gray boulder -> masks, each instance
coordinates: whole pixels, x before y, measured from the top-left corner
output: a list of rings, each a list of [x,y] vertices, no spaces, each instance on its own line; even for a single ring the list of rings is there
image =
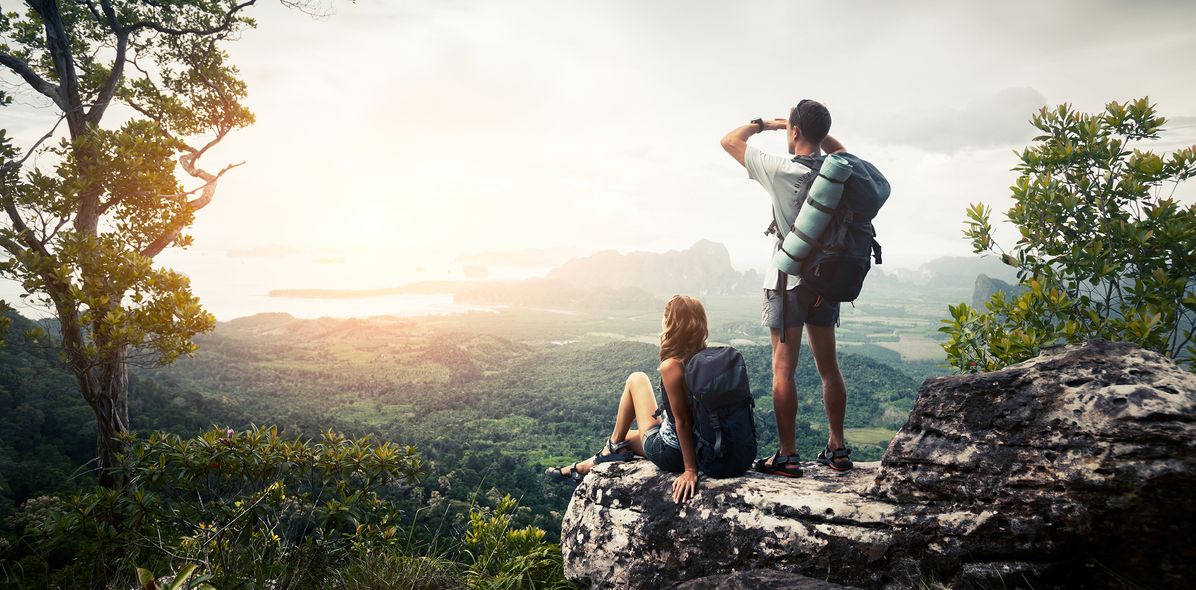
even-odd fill
[[[905,588],[940,582],[963,588],[1008,587],[1186,587],[1196,576],[1196,550],[1185,540],[1196,513],[1196,374],[1181,370],[1165,358],[1130,345],[1096,342],[1048,350],[1040,357],[995,373],[934,378],[924,382],[908,421],[892,441],[881,463],[860,463],[854,471],[840,475],[810,463],[804,478],[794,480],[753,474],[726,480],[702,479],[699,496],[685,506],[674,506],[669,492],[673,474],[662,473],[646,461],[599,465],[576,491],[561,526],[566,575],[599,588],[652,588],[719,574],[765,569],[867,588]]]
[[[850,590],[850,587],[795,574],[774,570],[759,569],[733,573],[709,576],[677,584],[669,588],[673,590]]]

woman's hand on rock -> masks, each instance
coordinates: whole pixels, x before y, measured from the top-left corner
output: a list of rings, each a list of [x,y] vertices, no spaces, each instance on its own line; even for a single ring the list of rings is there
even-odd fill
[[[676,478],[673,485],[673,499],[675,503],[682,503],[693,497],[696,492],[698,477],[697,471],[687,470]]]

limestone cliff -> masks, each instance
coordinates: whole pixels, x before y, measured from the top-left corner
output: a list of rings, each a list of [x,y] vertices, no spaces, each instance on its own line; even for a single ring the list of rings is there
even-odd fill
[[[933,581],[978,588],[1126,587],[1181,588],[1196,578],[1196,549],[1187,541],[1196,511],[1196,374],[1185,372],[1165,358],[1127,344],[1092,343],[1049,350],[1040,357],[995,373],[936,378],[925,381],[908,421],[892,441],[881,463],[861,464],[854,471],[840,475],[811,464],[804,479],[791,480],[752,474],[738,479],[703,480],[700,495],[686,506],[673,506],[669,493],[672,477],[644,461],[600,465],[577,489],[561,528],[566,575],[602,588],[654,588],[722,573],[761,569],[800,574],[836,583],[873,588],[906,588]]]
[[[622,254],[612,250],[599,252],[586,257],[574,259],[548,273],[547,279],[563,282],[581,288],[603,287],[613,289],[638,288],[665,299],[676,293],[684,293],[699,296],[744,293],[756,294],[760,291],[763,278],[755,271],[739,272],[732,267],[729,253],[724,245],[702,239],[686,250],[659,253],[651,252],[634,252]]]

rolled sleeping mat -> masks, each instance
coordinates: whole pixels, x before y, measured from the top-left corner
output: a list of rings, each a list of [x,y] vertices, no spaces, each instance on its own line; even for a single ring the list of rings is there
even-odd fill
[[[786,235],[774,257],[774,261],[778,269],[790,275],[799,275],[806,258],[820,248],[819,239],[829,223],[842,196],[843,184],[851,175],[852,168],[848,160],[833,154],[827,157],[812,184],[805,202],[801,208],[790,232]]]

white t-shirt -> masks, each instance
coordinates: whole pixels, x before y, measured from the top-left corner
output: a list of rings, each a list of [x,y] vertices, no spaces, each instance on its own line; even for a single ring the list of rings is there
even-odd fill
[[[778,230],[783,238],[796,218],[798,209],[795,202],[795,194],[798,180],[812,170],[808,167],[793,161],[789,156],[780,156],[763,152],[749,144],[744,155],[744,162],[749,178],[758,182],[770,195],[775,218],[780,226]],[[773,261],[780,242],[774,241],[768,267],[764,279],[763,289],[777,290],[778,285],[779,270]],[[789,290],[795,288],[801,281],[797,276],[789,275],[786,286]]]

